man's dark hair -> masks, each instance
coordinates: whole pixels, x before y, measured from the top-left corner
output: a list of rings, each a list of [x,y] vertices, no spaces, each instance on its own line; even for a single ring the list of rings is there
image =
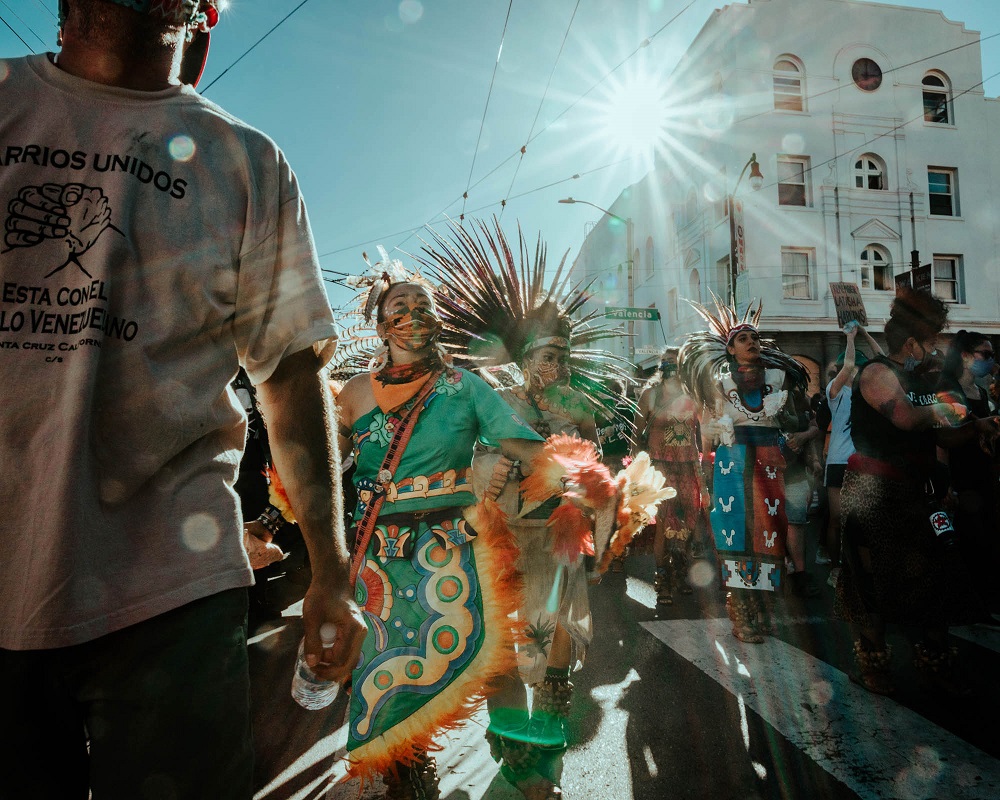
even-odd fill
[[[108,0],[63,0],[68,13],[67,22],[74,26],[78,34],[93,43],[137,59],[148,57],[151,49],[163,47],[165,37],[178,29],[155,15],[142,14]]]
[[[898,352],[910,337],[922,341],[937,335],[947,324],[948,307],[942,300],[925,291],[918,291],[904,286],[898,289],[890,309],[890,318],[885,327],[886,340],[890,352]]]

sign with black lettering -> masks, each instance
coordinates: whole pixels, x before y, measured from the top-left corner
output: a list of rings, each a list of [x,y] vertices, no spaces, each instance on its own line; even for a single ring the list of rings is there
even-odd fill
[[[848,322],[854,321],[863,326],[869,325],[866,311],[859,287],[855,283],[837,282],[831,282],[829,286],[835,303],[839,327],[843,328]]]

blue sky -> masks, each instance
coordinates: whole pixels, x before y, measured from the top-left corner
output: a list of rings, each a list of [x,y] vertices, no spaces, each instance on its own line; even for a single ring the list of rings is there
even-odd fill
[[[600,213],[584,205],[561,205],[556,201],[570,195],[608,208],[623,188],[645,174],[647,162],[630,150],[614,120],[622,118],[622,96],[643,96],[643,86],[659,86],[713,10],[724,5],[714,0],[476,0],[308,0],[283,25],[207,90],[207,96],[273,137],[286,152],[299,177],[309,207],[323,268],[343,273],[363,270],[362,251],[375,255],[375,243],[413,253],[420,248],[419,227],[451,217],[502,214],[502,224],[512,236],[519,221],[530,241],[541,231],[554,261],[568,250],[571,261],[582,242],[586,223],[599,219]],[[201,87],[206,86],[303,0],[233,0],[213,36],[211,57]],[[0,0],[0,16],[36,51],[54,49],[56,0]],[[899,5],[938,9],[986,36],[1000,32],[1000,4],[995,0],[913,0]],[[984,77],[1000,71],[1000,37],[983,43]],[[28,48],[0,23],[0,55],[26,55]],[[330,283],[329,292],[335,307],[347,301],[352,293]],[[1000,96],[1000,77],[985,85],[987,96]]]

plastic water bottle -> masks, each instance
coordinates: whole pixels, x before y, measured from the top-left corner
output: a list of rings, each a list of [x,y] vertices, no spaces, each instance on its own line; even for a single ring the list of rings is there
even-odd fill
[[[300,643],[291,684],[291,696],[303,709],[316,710],[327,707],[336,699],[339,689],[338,681],[320,679],[308,665],[304,658],[304,638]],[[324,623],[320,628],[321,642],[324,649],[332,646],[336,637],[336,627],[329,623]]]

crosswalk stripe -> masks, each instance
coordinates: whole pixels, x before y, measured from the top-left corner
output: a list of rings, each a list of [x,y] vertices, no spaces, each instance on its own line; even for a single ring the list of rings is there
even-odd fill
[[[1000,797],[1000,761],[889,698],[874,695],[853,684],[843,672],[780,640],[769,636],[764,644],[742,644],[731,635],[729,620],[723,619],[665,620],[640,623],[648,632],[689,661],[769,723],[819,765],[866,800],[947,797],[951,800],[983,800]]]
[[[994,652],[1000,653],[1000,629],[978,625],[976,626],[966,626],[950,628],[948,633],[981,646]]]

